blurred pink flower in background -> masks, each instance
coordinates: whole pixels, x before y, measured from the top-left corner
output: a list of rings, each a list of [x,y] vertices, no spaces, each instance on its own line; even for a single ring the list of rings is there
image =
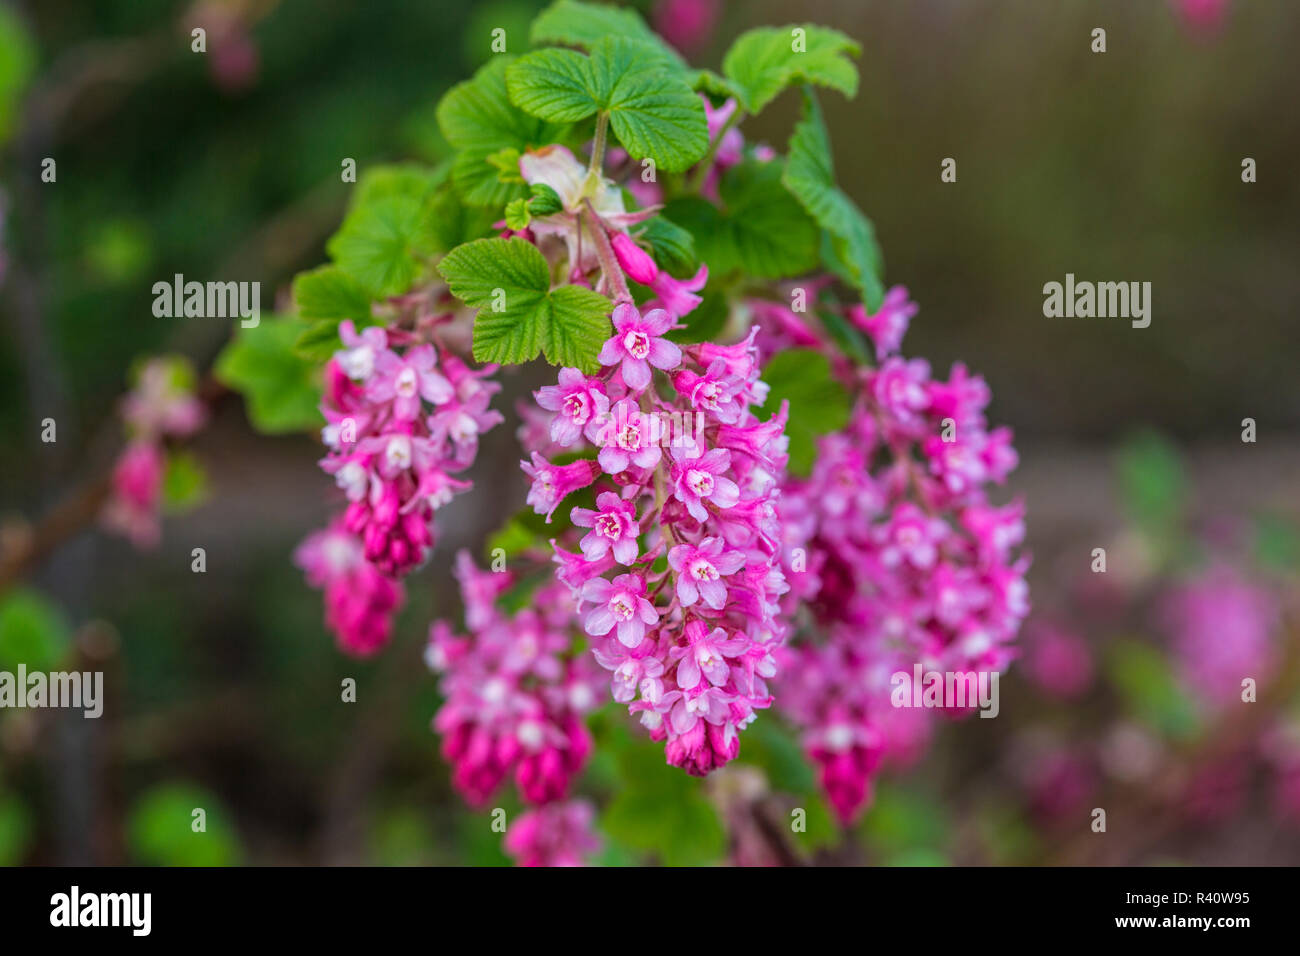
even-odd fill
[[[1185,24],[1195,31],[1205,34],[1215,33],[1222,27],[1226,19],[1229,4],[1228,0],[1173,0],[1175,8]]]
[[[677,49],[685,53],[698,52],[710,42],[720,14],[722,4],[717,0],[661,0],[655,7],[653,18],[654,29]]]
[[[1029,765],[1021,770],[1021,780],[1031,812],[1037,817],[1046,821],[1055,821],[1077,813],[1086,806],[1097,787],[1097,777],[1094,765],[1083,753],[1063,745],[1040,750],[1032,756]]]
[[[1076,635],[1051,624],[1038,623],[1030,629],[1026,646],[1024,661],[1028,677],[1048,695],[1067,699],[1079,697],[1091,686],[1094,674],[1094,665],[1091,651],[1087,643]]]
[[[1278,604],[1270,592],[1246,580],[1234,569],[1221,564],[1171,590],[1160,609],[1161,619],[1172,636],[1174,650],[1183,677],[1194,691],[1204,696],[1211,707],[1218,710],[1240,700],[1243,679],[1249,677],[1262,684],[1268,677],[1277,656],[1272,634],[1279,618]]]

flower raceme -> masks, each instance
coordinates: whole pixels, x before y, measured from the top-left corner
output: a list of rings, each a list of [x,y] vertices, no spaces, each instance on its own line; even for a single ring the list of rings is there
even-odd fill
[[[166,461],[165,443],[170,439],[188,438],[202,427],[207,417],[204,405],[194,393],[193,372],[186,360],[164,356],[149,360],[141,368],[134,386],[122,401],[121,412],[129,440],[113,468],[108,498],[100,516],[105,528],[124,535],[138,548],[154,547],[160,539],[160,512]]]
[[[453,767],[453,783],[471,805],[482,806],[512,772],[522,799],[547,811],[538,819],[550,819],[549,805],[566,797],[573,779],[584,766],[593,744],[582,720],[595,707],[600,691],[599,673],[586,656],[575,652],[570,631],[574,610],[568,589],[553,581],[535,595],[534,607],[509,616],[498,607],[497,599],[513,580],[507,572],[482,572],[464,550],[457,555],[455,570],[466,611],[467,635],[456,635],[444,620],[433,623],[425,660],[440,675],[445,702],[434,718],[434,728],[443,735],[443,754]],[[511,851],[530,860],[532,837]]]
[[[785,529],[790,609],[803,602],[825,640],[815,641],[803,635],[781,653],[783,680],[778,683],[784,708],[802,730],[808,756],[819,766],[826,795],[841,818],[850,821],[870,799],[871,781],[884,759],[912,760],[926,733],[920,713],[890,706],[890,675],[920,662],[928,671],[1002,671],[1015,655],[1012,643],[1029,608],[1025,574],[1029,560],[1016,554],[1024,535],[1022,504],[990,504],[986,486],[1002,483],[1017,461],[1008,429],[989,429],[983,413],[991,395],[983,380],[956,364],[948,381],[932,379],[927,362],[897,356],[903,333],[916,308],[897,287],[873,316],[857,306],[846,317],[872,339],[882,364],[873,369],[843,371],[855,403],[847,427],[819,438],[811,476],[786,480],[777,506]],[[802,318],[791,313],[781,318],[783,334]]]
[[[751,398],[764,393],[752,340],[729,350],[705,343],[682,348],[665,337],[674,320],[664,309],[641,310],[624,301],[613,310],[614,333],[600,351],[601,374],[588,377],[572,369],[560,370],[558,384],[536,392],[538,405],[551,413],[550,434],[575,450],[596,449],[596,455],[559,467],[537,456],[522,466],[534,483],[529,498],[538,513],[551,516],[565,496],[595,483],[595,508],[571,507],[571,524],[585,531],[576,554],[554,542],[558,579],[571,589],[597,661],[611,673],[611,694],[637,715],[653,739],[665,742],[667,761],[701,776],[736,757],[740,731],[773,701],[766,682],[775,674],[775,653],[786,630],[778,615],[778,601],[786,587],[777,549],[781,536],[774,498],[786,464],[785,407],[763,423],[751,410]]]
[[[326,590],[327,621],[344,649],[357,654],[370,654],[381,648],[392,628],[374,620],[374,615],[394,612],[404,597],[398,580],[425,559],[434,544],[433,518],[436,511],[471,484],[454,476],[469,466],[476,456],[479,435],[504,420],[500,413],[488,408],[492,395],[501,387],[488,379],[495,367],[474,371],[452,352],[430,342],[399,344],[410,336],[373,326],[358,331],[350,320],[342,322],[338,330],[344,349],[336,352],[325,368],[326,382],[321,411],[327,423],[321,433],[328,452],[320,467],[332,476],[349,503],[329,534],[351,534],[358,553],[347,560],[347,577],[327,570],[332,565],[320,556],[322,540],[304,542],[297,559],[312,583]],[[366,614],[342,613],[331,598],[331,581],[364,582]],[[366,570],[357,569],[357,560],[366,563]]]

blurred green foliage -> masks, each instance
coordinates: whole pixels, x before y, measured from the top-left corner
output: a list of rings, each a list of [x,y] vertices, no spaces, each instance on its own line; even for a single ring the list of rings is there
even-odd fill
[[[14,671],[20,663],[32,671],[48,671],[56,668],[67,655],[71,641],[71,632],[64,612],[34,591],[20,588],[0,596],[0,670]]]
[[[200,787],[186,783],[170,783],[154,787],[141,796],[131,811],[128,826],[128,838],[132,855],[141,863],[166,866],[229,866],[240,862],[241,852],[237,835],[229,823],[224,809],[214,794]],[[202,816],[196,815],[197,810],[203,810]]]

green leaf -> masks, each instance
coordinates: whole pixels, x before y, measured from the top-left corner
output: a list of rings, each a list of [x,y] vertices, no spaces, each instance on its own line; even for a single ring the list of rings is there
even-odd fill
[[[679,67],[683,66],[680,56],[663,42],[636,11],[601,3],[587,3],[574,0],[558,0],[540,14],[533,23],[530,33],[532,45],[560,44],[589,50],[602,39],[609,36],[629,38],[640,41],[656,49],[661,57]]]
[[[796,126],[789,145],[789,154],[781,181],[820,226],[830,234],[835,259],[842,265],[842,277],[863,292],[868,308],[877,309],[883,298],[882,257],[872,225],[849,196],[837,187],[834,176],[830,142],[820,107],[811,89],[804,89],[804,116]]]
[[[31,671],[48,671],[56,668],[67,654],[71,640],[70,627],[62,611],[35,591],[19,587],[0,597],[0,670],[13,671],[22,663]]]
[[[815,437],[843,428],[847,423],[851,412],[851,397],[834,377],[828,360],[822,353],[809,349],[789,349],[776,354],[763,370],[762,378],[769,386],[768,398],[762,410],[764,417],[778,411],[782,400],[789,400],[789,418],[785,431],[789,439],[789,470],[798,475],[809,475],[815,456]]]
[[[191,784],[173,783],[153,787],[133,807],[128,822],[128,843],[134,858],[145,864],[168,866],[227,866],[237,864],[242,856],[238,838],[217,798],[209,791]],[[195,809],[203,810],[203,829],[196,832]]]
[[[694,235],[699,258],[709,264],[711,275],[724,276],[738,271],[747,278],[774,279],[793,277],[811,271],[819,262],[819,232],[814,222],[781,183],[782,165],[779,161],[762,162],[750,159],[726,171],[720,183],[721,208],[699,197],[684,197],[668,203],[664,214]]]
[[[365,322],[371,318],[371,299],[360,285],[337,266],[325,265],[296,276],[293,283],[292,294],[298,315],[304,319],[315,320],[328,319],[337,321],[348,318]]]
[[[509,66],[505,79],[511,102],[526,112],[554,123],[570,123],[583,120],[598,112],[607,112],[613,134],[634,158],[650,157],[664,171],[684,171],[701,158],[708,149],[708,130],[703,106],[683,74],[666,70],[663,59],[648,43],[613,35],[595,42],[590,56],[566,49],[547,49],[528,54]]]
[[[510,201],[505,207],[504,220],[507,227],[512,230],[521,231],[527,227],[531,219],[527,200],[521,197]]]
[[[723,73],[734,88],[742,109],[751,114],[758,113],[785,88],[796,83],[808,83],[833,88],[852,99],[858,89],[858,72],[850,57],[860,55],[860,46],[840,31],[809,24],[753,29],[741,35],[727,52],[723,62]],[[803,50],[796,49],[800,39],[795,31],[803,31]]]
[[[496,170],[499,182],[518,185],[526,183],[519,170],[520,150],[513,147],[507,147],[489,155],[485,160]]]
[[[545,183],[535,183],[530,186],[531,197],[528,202],[528,207],[531,215],[538,217],[544,217],[563,211],[563,201],[555,190]]]
[[[692,79],[692,88],[698,92],[705,92],[715,97],[724,99],[734,97],[739,101],[740,94],[736,86],[724,77],[709,69],[701,69],[694,73]]]
[[[420,200],[404,195],[386,195],[360,205],[349,212],[339,230],[327,245],[327,250],[340,269],[354,280],[367,296],[381,299],[408,291],[421,270],[421,260],[433,252],[432,231],[427,208]]]
[[[501,150],[512,149],[519,151],[557,141],[565,131],[528,115],[512,105],[507,95],[505,77],[510,58],[500,54],[494,57],[469,80],[456,85],[444,96],[437,109],[439,126],[449,143],[458,151],[452,173],[456,188],[463,200],[471,205],[500,207],[510,200],[528,194],[523,184],[502,182],[489,156],[499,162]]]
[[[510,101],[525,112],[552,122],[570,123],[585,119],[605,107],[602,94],[594,88],[596,82],[590,57],[579,52],[565,49],[548,49],[528,54],[510,65],[506,73],[506,84]]]
[[[474,328],[473,354],[477,361],[511,364],[526,362],[544,352],[548,363],[594,371],[598,368],[597,353],[612,331],[608,316],[613,306],[607,298],[581,286],[568,285],[551,290],[548,263],[532,243],[517,239],[479,239],[456,248],[443,259],[438,268],[456,296],[478,311]]]
[[[256,429],[268,435],[316,429],[323,423],[317,407],[320,389],[317,383],[318,364],[305,360],[295,352],[295,345],[308,325],[301,320],[277,317],[262,320],[257,327],[239,329],[235,337],[218,356],[214,371],[219,381],[244,395],[249,419]]]
[[[293,351],[296,356],[310,363],[323,365],[342,345],[338,332],[340,320],[321,320],[307,324],[297,336],[293,344]]]
[[[200,461],[191,453],[181,450],[168,451],[162,486],[163,507],[171,514],[179,514],[193,509],[205,501],[209,493],[207,473]]]

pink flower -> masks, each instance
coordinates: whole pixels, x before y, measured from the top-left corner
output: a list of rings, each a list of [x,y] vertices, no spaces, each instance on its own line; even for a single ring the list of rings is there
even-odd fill
[[[113,469],[110,487],[111,491],[103,516],[106,526],[128,536],[137,548],[156,546],[160,536],[159,513],[164,466],[164,454],[161,446],[145,440],[136,440],[127,445]]]
[[[596,498],[597,510],[574,508],[570,516],[575,526],[593,529],[580,541],[580,547],[589,561],[602,558],[612,549],[615,560],[624,565],[631,565],[637,559],[639,530],[634,502],[624,500],[614,493],[604,492]]]
[[[651,468],[658,464],[663,454],[659,446],[661,438],[661,423],[658,417],[642,413],[632,399],[626,399],[616,404],[608,417],[599,427],[588,429],[597,433],[597,443],[602,446],[598,456],[599,464],[606,474],[615,475],[625,471],[633,464],[640,468]]]
[[[702,598],[707,605],[715,610],[723,609],[727,599],[727,587],[721,578],[739,571],[745,564],[745,555],[736,549],[724,552],[721,538],[706,538],[697,546],[684,544],[669,549],[668,563],[676,573],[676,591],[682,607],[690,607]]]
[[[432,346],[426,345],[409,349],[402,358],[387,349],[379,354],[375,362],[374,372],[368,383],[367,395],[370,400],[377,402],[393,401],[393,415],[399,421],[412,421],[420,415],[422,409],[421,398],[439,406],[449,401],[453,395],[452,385],[435,367],[435,353]]]
[[[655,30],[676,48],[685,52],[697,51],[708,43],[718,18],[721,8],[720,0],[661,0],[655,5],[653,22]]]
[[[918,306],[909,300],[906,287],[896,286],[888,291],[877,313],[868,315],[862,305],[855,305],[848,310],[850,321],[869,336],[875,345],[878,360],[883,361],[886,357],[897,353],[910,321],[918,310]]]
[[[674,732],[679,735],[685,735],[694,729],[699,721],[706,721],[711,724],[720,725],[726,723],[730,713],[728,705],[732,698],[720,687],[707,683],[702,685],[682,691],[675,691],[670,695],[673,699],[669,718]]]
[[[888,567],[895,567],[905,560],[917,569],[928,569],[935,564],[939,546],[948,535],[948,526],[943,520],[929,517],[913,504],[904,502],[895,512],[883,536],[883,544],[880,554],[882,563]]]
[[[608,366],[620,363],[623,382],[630,388],[638,391],[646,388],[651,382],[650,366],[664,370],[673,370],[681,364],[681,349],[662,335],[672,327],[673,317],[662,309],[652,309],[643,318],[633,304],[622,303],[613,310],[612,318],[615,334],[604,345],[599,355],[600,364]]]
[[[609,401],[599,380],[587,376],[577,369],[561,368],[558,378],[558,385],[544,387],[535,392],[537,403],[543,408],[556,413],[550,424],[550,439],[563,447],[571,445],[581,437],[583,431],[589,423],[604,416],[609,408]]]
[[[659,269],[653,260],[629,235],[619,232],[611,238],[611,245],[620,266],[629,278],[643,285],[649,285],[659,276]]]
[[[1032,635],[1025,657],[1027,673],[1036,684],[1049,694],[1064,699],[1073,699],[1086,692],[1093,678],[1094,668],[1091,651],[1086,642],[1072,633],[1047,625],[1041,625]]]
[[[375,370],[379,356],[387,351],[387,337],[383,328],[376,326],[367,327],[358,334],[352,319],[347,319],[339,324],[339,336],[346,348],[334,353],[334,360],[337,365],[348,378],[365,383]]]
[[[1237,570],[1225,565],[1214,567],[1174,589],[1164,600],[1160,612],[1165,627],[1172,633],[1174,650],[1184,677],[1213,711],[1238,702],[1243,678],[1250,677],[1262,684],[1273,670],[1279,654],[1274,633],[1280,614],[1276,598],[1266,589],[1245,579]]]
[[[721,422],[734,425],[742,415],[742,407],[737,397],[743,383],[728,372],[726,364],[722,359],[717,359],[700,375],[687,369],[680,371],[674,378],[674,388],[689,400],[694,408],[706,412]]]
[[[596,605],[584,619],[584,629],[590,635],[603,636],[616,627],[619,642],[628,647],[636,647],[645,637],[646,627],[657,625],[660,613],[646,598],[646,582],[639,574],[625,574],[615,577],[612,583],[602,578],[592,579],[584,584],[581,592],[582,600]]]
[[[929,365],[925,360],[917,359],[908,361],[897,357],[886,359],[871,378],[873,395],[883,411],[903,426],[919,423],[919,415],[928,408],[930,399],[927,389],[930,373]]]
[[[739,499],[739,489],[736,483],[725,475],[731,463],[731,452],[716,448],[697,458],[687,457],[693,449],[688,446],[683,448],[673,447],[673,455],[679,459],[674,462],[671,471],[675,498],[685,504],[690,514],[698,521],[705,521],[709,515],[703,503],[711,502],[720,509],[732,508]]]
[[[687,647],[674,648],[674,655],[679,657],[677,668],[677,684],[688,692],[697,688],[702,680],[707,680],[711,686],[720,687],[726,683],[731,674],[731,668],[726,659],[739,657],[750,646],[746,640],[732,639],[724,628],[718,627],[709,632],[702,621],[694,620],[686,627]]]
[[[509,825],[504,842],[505,851],[515,858],[517,865],[528,867],[564,867],[584,865],[586,859],[599,851],[601,845],[592,828],[594,812],[591,804],[585,801],[576,800],[568,803],[554,803],[530,810],[520,815]]]
[[[617,702],[626,703],[632,701],[644,681],[663,683],[657,680],[664,674],[664,663],[659,657],[650,652],[651,647],[642,652],[643,645],[630,649],[618,643],[610,643],[604,647],[596,646],[593,650],[596,661],[604,668],[613,672],[611,679],[612,695]]]
[[[677,279],[666,271],[660,270],[649,284],[655,295],[652,305],[656,304],[670,315],[674,319],[680,319],[692,312],[703,301],[701,297],[695,294],[704,288],[708,279],[708,267],[702,264],[694,276],[683,280]]]
[[[194,394],[193,371],[187,359],[170,356],[150,359],[143,365],[131,390],[122,401],[122,416],[133,436],[138,439],[155,439],[162,436],[187,437],[199,429],[207,419],[203,404]]]
[[[568,465],[555,466],[534,451],[531,455],[532,463],[520,462],[521,467],[532,483],[526,502],[533,507],[536,514],[545,514],[548,524],[555,510],[567,495],[591,484],[599,474],[594,462],[587,459],[580,459]]]
[[[340,649],[359,658],[373,655],[385,646],[391,636],[393,619],[404,600],[404,592],[401,585],[378,572],[365,558],[359,543],[337,519],[328,529],[309,535],[294,552],[295,563],[304,571],[309,584],[323,590],[326,626],[336,635]]]

